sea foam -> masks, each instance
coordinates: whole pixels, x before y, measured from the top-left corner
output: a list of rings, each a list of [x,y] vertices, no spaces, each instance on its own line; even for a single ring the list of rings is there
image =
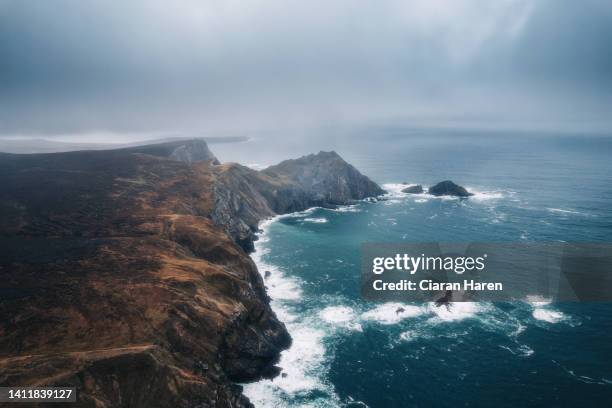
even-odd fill
[[[561,312],[553,310],[542,308],[535,308],[532,314],[535,319],[548,322],[549,323],[557,323],[565,319],[565,315]]]
[[[244,393],[256,407],[279,407],[293,405],[290,401],[304,395],[315,394],[319,396],[312,406],[339,406],[339,400],[331,384],[325,380],[327,371],[327,352],[324,340],[330,333],[329,329],[321,325],[321,318],[331,324],[332,331],[336,326],[344,326],[350,329],[361,330],[360,326],[351,321],[355,314],[349,307],[325,308],[318,316],[299,314],[293,310],[299,306],[302,296],[302,282],[294,277],[287,276],[283,270],[266,262],[264,258],[267,253],[266,245],[270,226],[280,218],[302,216],[306,213],[311,213],[314,209],[306,211],[272,218],[261,223],[259,239],[255,243],[255,252],[251,255],[265,281],[271,300],[271,306],[279,319],[284,322],[293,340],[290,348],[282,352],[278,365],[283,373],[271,380],[264,380],[244,385]],[[265,271],[270,271],[269,277],[265,278]],[[323,401],[323,405],[317,403]]]
[[[434,303],[428,303],[428,310],[435,315],[434,319],[438,321],[455,321],[473,317],[478,313],[483,311],[487,308],[484,304],[475,302],[456,302],[449,304],[448,308],[444,305],[438,306]]]
[[[423,308],[416,306],[393,302],[389,302],[378,306],[373,309],[366,312],[361,315],[362,320],[373,321],[383,324],[395,324],[405,319],[420,316],[425,312]]]
[[[319,217],[316,218],[310,217],[303,219],[303,222],[316,223],[326,223],[329,221],[325,218]]]
[[[352,308],[345,306],[331,306],[327,307],[319,312],[319,316],[325,321],[332,323],[347,323],[352,321],[355,319],[356,315]]]

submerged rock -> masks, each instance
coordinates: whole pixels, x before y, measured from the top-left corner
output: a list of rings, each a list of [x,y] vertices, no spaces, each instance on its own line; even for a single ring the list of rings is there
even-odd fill
[[[429,193],[435,196],[445,196],[468,197],[474,195],[467,191],[464,187],[460,186],[449,180],[448,180],[437,183],[436,185],[429,188]]]
[[[422,185],[414,185],[403,189],[402,191],[403,193],[414,194],[422,194],[424,191]]]

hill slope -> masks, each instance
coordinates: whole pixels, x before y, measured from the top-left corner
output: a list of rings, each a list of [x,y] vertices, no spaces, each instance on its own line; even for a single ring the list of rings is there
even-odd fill
[[[303,209],[311,205],[331,205],[378,194],[383,190],[356,172],[347,173],[342,158],[336,157],[329,177],[339,179],[339,184],[310,185],[297,180],[291,166],[258,172],[236,164],[217,165],[206,153],[199,162],[191,152],[209,152],[203,141],[191,141],[180,146],[153,146],[116,150],[34,155],[0,154],[0,385],[72,385],[79,388],[79,406],[113,407],[198,406],[241,407],[251,405],[234,382],[247,381],[277,374],[274,365],[280,353],[291,341],[285,327],[272,312],[260,275],[247,253],[260,220],[275,213]],[[310,165],[299,164],[304,170],[330,160],[324,153],[309,158]],[[178,147],[187,155],[171,155]]]

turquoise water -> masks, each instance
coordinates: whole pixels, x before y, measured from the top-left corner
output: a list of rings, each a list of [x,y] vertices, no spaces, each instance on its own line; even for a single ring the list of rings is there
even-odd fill
[[[245,386],[247,394],[258,407],[328,406],[375,407],[445,406],[603,406],[612,396],[612,304],[460,303],[449,310],[424,304],[403,305],[404,311],[396,314],[398,304],[369,303],[360,298],[360,247],[363,242],[492,241],[527,242],[546,241],[612,242],[612,141],[602,137],[509,135],[493,138],[481,134],[417,135],[407,139],[388,131],[384,134],[352,139],[350,143],[336,140],[334,148],[346,159],[390,191],[386,200],[375,203],[362,203],[333,210],[321,208],[277,218],[267,223],[253,255],[261,270],[272,272],[266,283],[278,316],[285,322],[295,341],[291,349],[283,353],[280,364],[286,375]],[[424,195],[407,196],[399,192],[402,182],[430,185],[444,179],[451,179],[477,193],[468,200],[442,199]]]

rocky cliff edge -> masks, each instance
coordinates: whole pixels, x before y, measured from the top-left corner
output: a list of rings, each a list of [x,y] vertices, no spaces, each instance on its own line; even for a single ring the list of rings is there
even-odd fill
[[[0,154],[0,358],[0,386],[70,385],[79,388],[78,407],[247,407],[251,405],[236,383],[278,374],[274,366],[281,350],[290,346],[290,336],[270,308],[263,281],[248,254],[259,220],[274,214],[304,209],[313,205],[336,205],[379,194],[383,191],[333,152],[287,161],[260,172],[235,164],[219,164],[202,141],[191,141],[180,146],[156,145],[127,149],[31,155]]]

